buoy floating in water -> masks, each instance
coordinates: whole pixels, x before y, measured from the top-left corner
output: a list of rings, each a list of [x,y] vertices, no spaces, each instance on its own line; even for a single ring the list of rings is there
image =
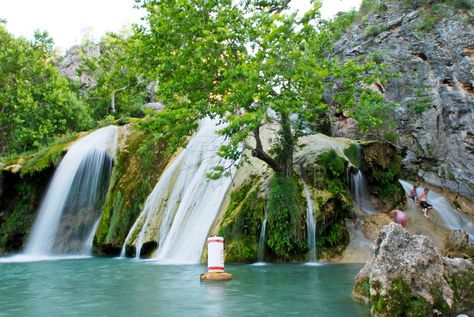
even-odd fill
[[[231,280],[233,275],[230,273],[224,272],[224,238],[220,237],[209,237],[208,240],[208,272],[200,275],[200,280],[214,280],[218,281]]]

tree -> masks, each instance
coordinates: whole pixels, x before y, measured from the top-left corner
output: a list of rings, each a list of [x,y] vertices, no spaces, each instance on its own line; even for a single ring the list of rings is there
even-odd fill
[[[313,9],[301,16],[283,12],[290,1],[255,1],[249,0],[239,3],[229,0],[220,1],[200,0],[185,1],[167,0],[141,0],[141,5],[148,11],[147,20],[150,25],[137,29],[143,45],[141,56],[150,76],[159,80],[158,95],[166,106],[166,111],[146,126],[164,136],[172,136],[179,145],[196,125],[188,123],[180,131],[170,127],[171,122],[181,122],[186,119],[193,122],[206,115],[220,117],[227,125],[219,132],[228,137],[229,143],[222,146],[218,153],[222,157],[237,160],[247,148],[253,156],[265,162],[276,172],[288,177],[292,174],[293,156],[299,137],[317,130],[320,122],[326,120],[328,112],[346,110],[355,117],[361,119],[363,128],[370,128],[382,123],[370,109],[387,108],[381,96],[367,86],[380,80],[375,63],[360,63],[350,60],[343,63],[331,56],[332,41],[336,36],[333,31],[341,29],[321,20],[319,14],[320,2],[316,1]],[[273,149],[264,149],[259,131],[263,125],[278,126],[278,139]],[[218,167],[214,176],[219,176],[226,170],[222,167]],[[249,136],[254,136],[253,144],[247,141]]]
[[[30,42],[22,38],[17,39],[7,32],[5,25],[0,25],[0,155],[10,152],[24,151],[33,147],[37,147],[49,141],[56,135],[88,127],[91,123],[88,111],[86,107],[69,88],[67,80],[62,76],[52,63],[53,53],[53,43],[46,32],[36,32],[34,41]]]
[[[140,76],[139,68],[136,65],[137,60],[135,57],[135,42],[136,38],[130,36],[125,29],[120,33],[107,33],[98,44],[95,44],[88,40],[84,41],[81,47],[83,53],[81,57],[83,64],[78,70],[78,76],[86,75],[94,79],[95,83],[85,88],[85,92],[86,101],[93,110],[93,115],[95,119],[100,120],[111,114],[115,116],[142,116],[141,106],[148,101],[147,85],[150,83]],[[87,50],[96,45],[100,48],[100,54],[97,56],[87,56]]]

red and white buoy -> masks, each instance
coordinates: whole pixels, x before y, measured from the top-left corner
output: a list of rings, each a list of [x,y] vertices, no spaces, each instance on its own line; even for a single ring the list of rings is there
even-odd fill
[[[203,280],[232,280],[232,274],[224,272],[224,237],[215,237],[208,238],[208,273],[205,274],[201,274],[200,279]]]
[[[224,272],[224,238],[220,237],[211,237],[207,239],[208,245],[208,273],[215,272]]]

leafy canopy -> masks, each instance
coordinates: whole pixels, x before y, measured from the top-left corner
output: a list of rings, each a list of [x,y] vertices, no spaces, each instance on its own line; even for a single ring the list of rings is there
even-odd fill
[[[205,116],[218,117],[225,123],[225,127],[219,132],[228,137],[228,144],[222,146],[218,153],[222,157],[237,160],[245,149],[251,150],[252,155],[266,162],[271,168],[287,176],[291,174],[293,155],[299,137],[318,130],[325,121],[330,113],[345,111],[360,121],[363,129],[371,129],[383,122],[375,116],[387,107],[380,95],[367,87],[381,80],[380,71],[375,63],[362,63],[351,60],[343,62],[332,56],[332,43],[351,22],[353,17],[339,19],[337,24],[322,21],[319,14],[320,1],[315,1],[313,9],[302,16],[284,11],[290,1],[260,1],[250,0],[239,2],[228,0],[143,0],[137,2],[149,12],[146,19],[149,25],[136,29],[142,45],[138,55],[146,69],[147,77],[159,81],[157,96],[166,106],[166,110],[147,123],[147,128],[176,144],[183,145],[185,139],[197,126],[197,120]],[[276,145],[270,149],[264,149],[259,132],[263,126],[274,126],[278,132]],[[226,169],[218,168],[215,176],[219,176]],[[254,142],[248,141],[250,136],[254,136]]]
[[[48,143],[55,135],[88,127],[91,123],[89,112],[86,107],[69,88],[68,82],[59,72],[52,63],[53,55],[53,43],[47,33],[36,32],[34,41],[30,42],[22,38],[17,39],[7,32],[5,25],[0,23],[0,156],[6,153],[19,152]]]

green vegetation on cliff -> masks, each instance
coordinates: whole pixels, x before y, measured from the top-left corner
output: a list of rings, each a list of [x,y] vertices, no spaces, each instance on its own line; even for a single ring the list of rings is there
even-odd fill
[[[98,254],[106,254],[117,255],[131,227],[140,213],[147,197],[152,190],[168,161],[164,153],[166,149],[166,143],[159,141],[149,133],[139,130],[135,127],[131,127],[126,138],[124,148],[118,153],[112,174],[108,192],[100,223],[94,241],[94,252]]]
[[[267,225],[268,231],[268,237],[267,244],[269,248],[269,252],[279,259],[287,261],[292,261],[296,260],[308,251],[307,238],[305,233],[306,211],[302,191],[302,187],[295,176],[289,177],[285,177],[278,172],[272,178],[269,189],[268,212],[268,221]]]
[[[266,200],[261,193],[261,185],[260,178],[256,176],[250,175],[247,181],[237,189],[231,193],[230,202],[225,213],[223,222],[218,234],[226,240],[225,255],[226,262],[255,262],[257,258],[259,236],[264,217],[266,205]]]
[[[368,181],[369,191],[377,195],[380,199],[386,203],[384,207],[387,211],[404,204],[406,198],[402,187],[398,181],[400,177],[402,162],[402,157],[398,154],[394,148],[386,144],[378,142],[371,142],[361,146],[364,159],[364,172]]]

